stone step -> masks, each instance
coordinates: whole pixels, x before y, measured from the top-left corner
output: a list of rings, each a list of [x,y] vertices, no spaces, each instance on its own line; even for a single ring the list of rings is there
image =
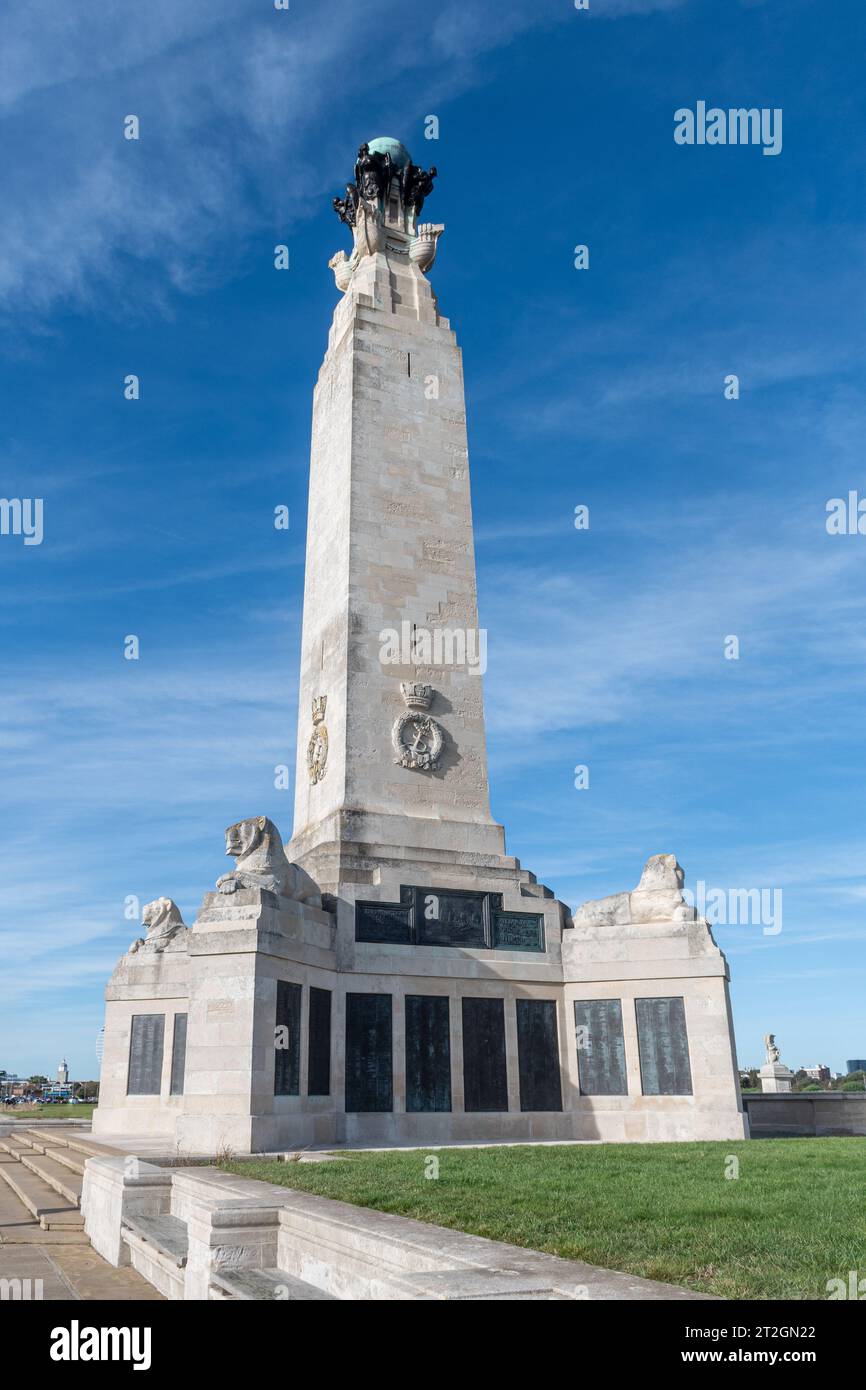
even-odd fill
[[[77,1153],[82,1154],[86,1157],[116,1157],[121,1156],[121,1152],[116,1148],[85,1138],[69,1138],[67,1142],[67,1147]]]
[[[45,1155],[83,1178],[87,1156],[68,1149],[52,1148],[45,1148]]]
[[[44,1215],[39,1218],[41,1228],[46,1231],[77,1231],[84,1232],[84,1219],[80,1211],[76,1208],[70,1208]]]
[[[22,1153],[28,1153],[32,1152],[29,1145],[22,1143],[20,1139],[9,1136],[0,1139],[0,1149],[12,1158],[19,1159]]]
[[[262,1269],[241,1268],[214,1272],[211,1276],[211,1282],[219,1290],[229,1295],[230,1299],[241,1301],[291,1301],[334,1300],[333,1296],[276,1268]]]
[[[549,900],[553,899],[554,895],[552,891],[546,886],[537,882],[534,877],[532,883],[521,883],[520,888],[521,896]]]
[[[83,1178],[46,1155],[22,1155],[21,1164],[41,1178],[56,1192],[74,1206],[80,1206]]]
[[[45,1152],[46,1144],[45,1138],[37,1139],[29,1131],[21,1136],[21,1142],[27,1145],[29,1153],[41,1154]]]
[[[43,1151],[46,1146],[55,1147],[66,1147],[66,1137],[59,1132],[46,1129],[39,1129],[34,1127],[22,1131],[20,1137],[33,1147]]]
[[[164,1256],[180,1269],[186,1265],[188,1247],[188,1236],[186,1224],[178,1218],[167,1215],[148,1217],[128,1215],[123,1217],[123,1225],[129,1229],[137,1236],[152,1245]]]
[[[84,1230],[84,1219],[79,1209],[66,1201],[40,1177],[25,1166],[21,1163],[0,1165],[0,1176],[15,1193],[23,1204],[39,1222],[43,1230],[64,1229]]]
[[[4,1272],[4,1260],[3,1251],[20,1246],[40,1247],[45,1246],[90,1245],[89,1239],[79,1222],[78,1227],[44,1228],[39,1225],[12,1185],[4,1182],[0,1176],[0,1220],[2,1227],[0,1234],[0,1273]],[[0,1153],[0,1173],[5,1165],[22,1173],[21,1165],[4,1153]]]
[[[113,1157],[118,1156],[118,1150],[87,1137],[84,1132],[72,1130],[67,1131],[51,1130],[43,1131],[41,1136],[37,1130],[27,1132],[36,1138],[37,1142],[41,1140],[50,1148],[68,1148],[77,1153],[84,1153],[87,1157],[98,1156],[106,1156]]]

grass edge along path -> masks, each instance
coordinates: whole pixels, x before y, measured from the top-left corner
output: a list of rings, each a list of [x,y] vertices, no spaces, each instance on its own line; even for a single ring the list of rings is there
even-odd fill
[[[764,1299],[827,1299],[829,1279],[848,1279],[849,1270],[866,1271],[866,1137],[678,1143],[528,1146],[350,1152],[330,1162],[306,1164],[237,1159],[220,1165],[227,1170],[285,1186],[727,1298]]]
[[[76,1119],[84,1122],[90,1121],[97,1103],[82,1102],[74,1105],[57,1104],[29,1107],[12,1107],[0,1106],[0,1123],[6,1120],[25,1125],[36,1120],[45,1120]]]

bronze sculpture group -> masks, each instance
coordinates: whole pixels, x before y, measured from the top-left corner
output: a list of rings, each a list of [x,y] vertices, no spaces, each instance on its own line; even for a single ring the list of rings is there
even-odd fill
[[[391,154],[372,151],[365,142],[359,149],[354,171],[355,184],[347,184],[345,198],[333,198],[333,206],[341,221],[352,228],[356,226],[360,204],[364,204],[369,211],[378,210],[386,196],[395,172]],[[427,198],[432,191],[437,172],[435,165],[428,172],[415,165],[409,160],[399,175],[401,196],[405,213],[414,210],[417,219]]]

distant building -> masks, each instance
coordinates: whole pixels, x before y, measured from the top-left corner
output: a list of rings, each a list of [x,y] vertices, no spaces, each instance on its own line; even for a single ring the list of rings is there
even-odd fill
[[[67,1085],[69,1080],[69,1070],[65,1057],[60,1063],[57,1070],[57,1084],[63,1086]]]
[[[851,1059],[846,1062],[847,1074],[857,1071],[866,1071],[866,1059]]]
[[[818,1082],[829,1082],[831,1079],[831,1072],[829,1067],[825,1064],[817,1064],[813,1066],[802,1068],[803,1072],[812,1080]]]

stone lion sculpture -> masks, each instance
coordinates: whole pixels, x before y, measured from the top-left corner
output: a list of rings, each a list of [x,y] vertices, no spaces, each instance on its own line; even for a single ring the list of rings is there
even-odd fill
[[[241,888],[263,889],[282,896],[321,907],[321,897],[315,881],[297,865],[287,860],[279,832],[273,822],[265,816],[241,820],[226,829],[226,854],[235,858],[235,868],[218,879],[216,886],[220,893],[230,894]]]
[[[135,953],[141,949],[160,952],[182,931],[187,929],[183,921],[181,913],[174,901],[169,898],[161,897],[145,905],[142,910],[142,923],[147,929],[147,937],[138,939],[130,946],[130,953]]]
[[[673,854],[660,854],[651,857],[644,867],[639,884],[634,890],[587,902],[581,905],[573,918],[575,927],[693,921],[697,918],[696,910],[686,902],[683,895],[684,873]]]

